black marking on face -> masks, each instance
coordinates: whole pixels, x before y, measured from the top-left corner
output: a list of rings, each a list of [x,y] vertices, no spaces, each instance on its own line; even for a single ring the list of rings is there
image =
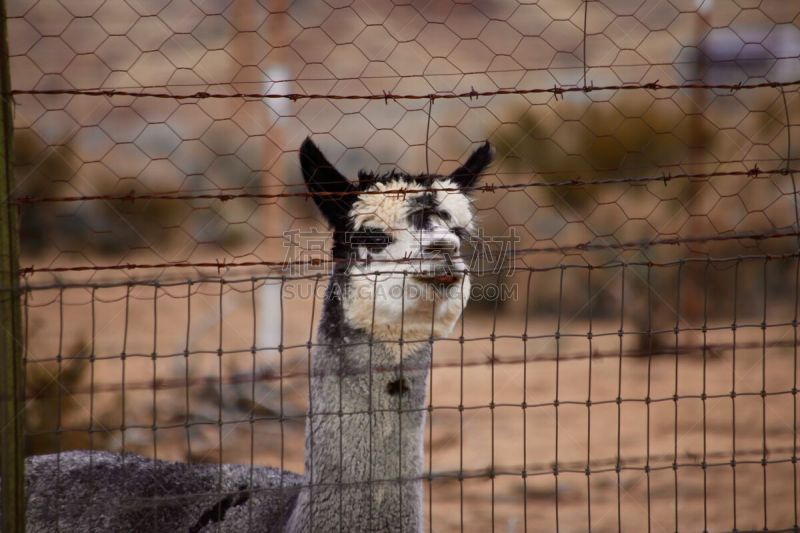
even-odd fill
[[[377,228],[371,227],[363,227],[362,229],[348,232],[346,236],[349,243],[354,246],[360,246],[365,247],[371,253],[378,253],[385,249],[393,240],[392,236]]]
[[[406,393],[410,390],[408,386],[407,381],[403,378],[388,382],[386,389],[388,394],[393,396],[397,395],[401,395]]]
[[[408,221],[410,226],[414,229],[420,230],[425,229],[431,229],[431,218],[435,216],[439,217],[442,221],[447,222],[451,219],[450,214],[446,211],[441,209],[438,201],[434,193],[427,192],[409,199],[409,208]]]

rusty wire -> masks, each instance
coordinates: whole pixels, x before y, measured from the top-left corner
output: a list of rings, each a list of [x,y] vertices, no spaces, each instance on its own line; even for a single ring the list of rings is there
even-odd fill
[[[215,268],[219,272],[231,268],[237,268],[261,266],[277,268],[304,267],[326,268],[338,263],[363,263],[367,260],[353,259],[305,260],[293,261],[229,261],[222,259],[211,262],[183,262],[161,263],[126,263],[114,265],[89,265],[58,267],[23,267],[19,269],[20,275],[26,277],[38,273],[80,272],[89,271],[158,269],[171,268]],[[565,246],[547,246],[516,249],[506,254],[511,257],[521,257],[532,254],[543,253],[557,253],[580,252],[590,250],[640,250],[659,245],[677,245],[687,243],[700,243],[745,240],[757,241],[800,236],[800,231],[747,232],[734,233],[729,235],[718,235],[666,238],[638,241],[597,243],[592,241]],[[411,257],[394,259],[369,259],[373,263],[403,264],[415,262],[419,260]]]
[[[409,100],[466,99],[504,95],[520,95],[548,93],[556,97],[569,93],[589,93],[598,91],[623,90],[674,90],[693,89],[726,90],[732,93],[741,90],[764,88],[779,88],[799,85],[800,81],[747,83],[721,84],[690,83],[678,84],[661,84],[657,80],[653,82],[630,84],[596,86],[592,85],[574,86],[556,86],[549,88],[503,89],[484,91],[473,90],[457,93],[395,94],[387,91],[380,94],[360,95],[356,94],[342,95],[337,94],[271,93],[242,92],[224,93],[213,93],[205,91],[199,91],[187,94],[143,90],[139,91],[130,91],[115,89],[16,89],[11,91],[11,97],[25,94],[34,95],[75,95],[113,97],[117,96],[174,99],[216,99],[237,98],[260,99],[288,99],[293,101],[307,99],[344,100]]]
[[[305,198],[334,196],[339,197],[359,195],[402,195],[429,190],[422,188],[403,188],[377,191],[372,190],[364,191],[353,190],[334,194],[325,192],[311,193],[304,191],[273,193],[229,192],[192,194],[184,193],[158,193],[144,194],[132,192],[122,195],[39,196],[19,196],[9,199],[9,203],[19,205],[27,204],[93,201],[113,201],[130,202],[152,200],[217,200],[224,202],[240,199],[252,199]],[[772,169],[761,169],[756,165],[745,170],[708,172],[700,173],[665,173],[658,176],[642,176],[604,179],[585,179],[578,177],[571,179],[555,181],[532,181],[510,184],[486,184],[468,188],[470,192],[520,191],[533,187],[574,187],[661,182],[665,184],[673,180],[683,179],[694,180],[704,180],[717,177],[741,177],[766,178],[773,175],[788,176],[800,170],[786,166]],[[442,187],[435,190],[445,192],[460,192],[465,189]]]

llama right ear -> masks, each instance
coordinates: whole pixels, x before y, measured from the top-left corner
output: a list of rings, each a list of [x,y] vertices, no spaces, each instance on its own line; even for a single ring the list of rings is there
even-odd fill
[[[492,149],[490,143],[487,141],[480,147],[474,151],[465,163],[450,175],[450,179],[457,183],[462,188],[468,189],[475,186],[481,174],[492,161]]]
[[[300,148],[300,162],[305,183],[315,202],[332,228],[341,228],[345,226],[348,213],[353,203],[355,187],[329,162],[310,138],[306,138]]]

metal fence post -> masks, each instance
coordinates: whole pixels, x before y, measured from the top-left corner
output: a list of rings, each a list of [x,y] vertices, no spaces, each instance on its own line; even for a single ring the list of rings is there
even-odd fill
[[[0,475],[2,479],[2,531],[9,533],[20,533],[24,531],[24,375],[21,345],[22,341],[19,290],[17,215],[16,207],[7,201],[12,197],[14,182],[12,159],[13,118],[9,66],[5,0],[0,0],[0,197],[3,201],[0,205]]]

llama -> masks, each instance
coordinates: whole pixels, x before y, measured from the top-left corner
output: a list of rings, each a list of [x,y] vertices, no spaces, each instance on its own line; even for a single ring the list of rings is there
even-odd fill
[[[333,232],[332,254],[335,264],[325,296],[312,362],[305,442],[305,473],[301,475],[270,468],[245,465],[195,465],[148,459],[137,455],[81,451],[28,458],[26,468],[28,531],[140,531],[258,531],[298,533],[316,531],[423,531],[422,488],[425,401],[433,338],[448,334],[459,319],[470,291],[469,275],[458,251],[474,229],[473,212],[468,193],[492,159],[488,142],[478,149],[450,176],[425,175],[413,176],[397,171],[382,175],[360,172],[356,184],[341,175],[309,138],[300,148],[301,167],[308,190]]]
[[[422,483],[424,415],[427,377],[431,354],[430,338],[448,334],[458,319],[468,297],[470,286],[465,266],[458,253],[463,240],[473,231],[473,213],[466,192],[490,162],[491,150],[488,143],[474,152],[466,163],[449,176],[411,176],[396,171],[382,176],[361,172],[356,186],[339,173],[309,139],[301,147],[301,163],[306,184],[334,233],[332,255],[336,263],[326,295],[318,335],[318,349],[314,355],[307,423],[304,484],[288,524],[288,531],[422,531]],[[407,194],[391,193],[405,188],[419,191]]]

